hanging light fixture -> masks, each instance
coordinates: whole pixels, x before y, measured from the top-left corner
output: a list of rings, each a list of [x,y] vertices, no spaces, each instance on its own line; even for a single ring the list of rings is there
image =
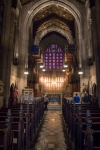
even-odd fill
[[[29,74],[28,69],[28,64],[26,62],[25,67],[24,74],[27,74],[25,75]]]
[[[79,75],[83,74],[83,72],[81,68],[79,68],[78,74],[81,74]]]

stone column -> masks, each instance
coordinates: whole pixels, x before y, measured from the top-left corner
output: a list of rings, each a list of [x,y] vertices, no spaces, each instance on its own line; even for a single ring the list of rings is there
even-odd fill
[[[97,89],[96,87],[97,92],[97,96],[99,101],[99,106],[100,104],[100,33],[99,35],[100,31],[100,1],[98,0],[96,1],[95,2],[95,6],[91,7],[91,15],[93,23],[93,45],[95,52],[94,50],[96,65],[96,70],[97,84]]]
[[[18,71],[19,85],[19,96],[22,92],[22,88],[23,90],[26,86],[27,88],[27,75],[24,74],[25,66],[25,64],[28,64],[28,46],[29,41],[27,37],[23,37],[22,39],[19,35],[19,62]],[[25,51],[26,49],[27,51]]]
[[[89,35],[89,41],[90,45],[89,48],[89,52],[88,57],[91,58],[92,58],[93,51],[92,40],[92,19],[90,17],[89,24],[90,22]]]
[[[2,68],[2,80],[4,84],[4,96],[6,99],[6,103],[8,103],[8,99],[10,94],[10,79],[11,67],[12,55],[12,51],[13,47],[12,44],[14,32],[14,21],[15,17],[14,13],[11,12],[11,5],[12,1],[10,0],[6,0],[4,15],[3,30],[2,45],[3,43],[3,54],[2,56],[3,58],[2,65],[3,63]]]

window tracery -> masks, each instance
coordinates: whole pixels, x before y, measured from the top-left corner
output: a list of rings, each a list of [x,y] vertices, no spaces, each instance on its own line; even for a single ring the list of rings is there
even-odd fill
[[[62,50],[60,46],[56,44],[52,44],[48,47],[47,48],[45,51],[45,67],[47,70],[51,70],[54,69],[58,70],[62,69],[63,65],[63,55]]]

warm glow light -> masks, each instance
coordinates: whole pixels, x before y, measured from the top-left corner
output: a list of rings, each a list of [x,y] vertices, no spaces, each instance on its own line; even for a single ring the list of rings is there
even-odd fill
[[[42,71],[46,71],[44,68]]]
[[[78,74],[80,74],[80,75],[84,73],[81,71],[79,71]]]
[[[24,74],[27,74],[25,75],[29,74],[28,71],[24,71]]]
[[[41,65],[40,68],[43,68],[43,65]]]
[[[53,82],[53,86],[54,85],[57,83]]]
[[[29,64],[25,63],[25,68],[24,73],[25,75],[29,74],[28,69],[28,65]]]
[[[55,122],[55,118],[51,118],[51,121],[54,122]]]
[[[64,67],[65,68],[67,68],[69,66],[65,64]]]
[[[66,73],[68,77],[69,74],[70,73]]]
[[[62,71],[65,72],[64,68]]]

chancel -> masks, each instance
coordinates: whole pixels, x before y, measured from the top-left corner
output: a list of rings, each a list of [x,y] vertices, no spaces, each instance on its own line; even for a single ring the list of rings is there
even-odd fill
[[[46,150],[63,150],[67,149],[74,150],[100,150],[100,94],[100,0],[44,0],[0,0],[0,150]],[[75,94],[78,94],[75,101]],[[45,108],[45,102],[47,107]]]

